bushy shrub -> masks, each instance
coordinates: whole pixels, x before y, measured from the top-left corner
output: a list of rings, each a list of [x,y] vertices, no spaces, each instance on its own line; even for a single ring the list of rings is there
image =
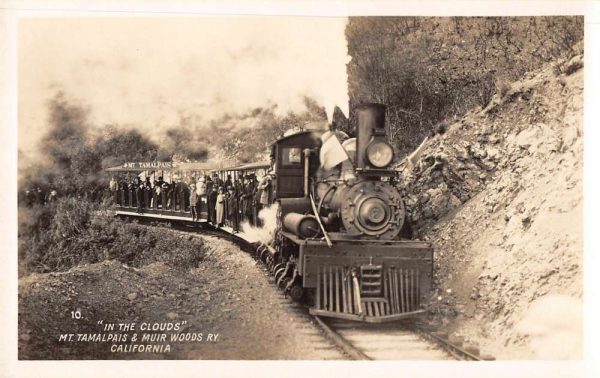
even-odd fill
[[[144,226],[119,220],[79,199],[73,198],[66,198],[48,206],[37,206],[19,209],[19,243],[20,267],[19,272],[20,276],[35,272],[63,271],[80,264],[99,262],[108,259],[114,259],[130,265],[139,267],[155,262],[161,261],[173,267],[185,268],[196,267],[202,259],[206,247],[201,239],[174,234],[171,230]]]
[[[36,204],[31,207],[19,207],[18,217],[19,222],[18,233],[19,259],[19,276],[23,275],[27,271],[46,271],[50,269],[44,263],[44,252],[45,248],[53,243],[53,239],[49,231],[54,215],[55,210],[51,207]]]

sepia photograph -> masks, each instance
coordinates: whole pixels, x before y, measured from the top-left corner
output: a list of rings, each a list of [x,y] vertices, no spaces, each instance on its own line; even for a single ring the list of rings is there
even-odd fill
[[[431,361],[583,361],[584,355],[584,78],[586,67],[583,14],[496,16],[351,15],[347,16],[283,15],[124,14],[47,15],[16,19],[16,217],[16,358],[20,361],[90,360]]]

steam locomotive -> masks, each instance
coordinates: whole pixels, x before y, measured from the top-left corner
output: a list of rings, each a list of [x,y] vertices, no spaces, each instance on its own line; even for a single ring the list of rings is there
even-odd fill
[[[218,176],[235,178],[260,169],[271,176],[271,204],[277,208],[277,224],[273,241],[259,244],[257,252],[270,269],[278,285],[295,300],[308,302],[311,314],[367,322],[386,322],[414,316],[424,311],[421,304],[425,302],[431,288],[433,260],[433,246],[427,242],[410,240],[403,237],[407,227],[405,206],[401,196],[391,181],[397,173],[390,167],[394,158],[393,148],[386,141],[385,106],[381,104],[364,104],[356,109],[358,123],[355,139],[339,131],[308,130],[282,137],[271,144],[271,161],[213,170]],[[136,193],[126,189],[115,194],[118,215],[189,221],[190,213],[183,192],[144,193],[144,197],[136,198]],[[159,167],[139,163],[110,168],[109,171],[123,173],[168,174],[181,180],[207,170],[206,166],[178,166],[163,164]],[[199,214],[201,221],[207,221],[208,215],[205,207]]]
[[[311,304],[310,314],[369,322],[385,322],[413,316],[424,311],[421,306],[430,291],[432,278],[433,248],[431,243],[404,239],[399,235],[406,227],[406,210],[400,194],[389,181],[397,173],[390,167],[394,157],[393,149],[386,140],[385,117],[385,106],[380,104],[365,104],[356,109],[358,124],[355,138],[349,138],[341,132],[306,131],[277,140],[272,146],[272,158],[274,162],[274,199],[278,204],[278,226],[275,240],[271,246],[263,246],[261,253],[272,268],[277,283],[296,300],[306,298]]]

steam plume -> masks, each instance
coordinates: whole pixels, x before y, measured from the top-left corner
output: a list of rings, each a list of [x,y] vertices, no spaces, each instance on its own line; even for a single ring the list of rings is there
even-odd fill
[[[264,244],[268,244],[273,240],[277,226],[277,218],[278,205],[276,202],[270,206],[262,209],[258,215],[264,225],[261,227],[255,227],[246,222],[242,223],[242,230],[247,236],[250,242],[260,242]]]
[[[304,111],[305,107],[304,97],[310,97],[326,108],[330,121],[336,104],[347,114],[348,101],[346,67],[348,59],[345,35],[346,18],[304,17],[180,17],[174,18],[28,18],[19,23],[19,140],[21,150],[28,155],[46,129],[46,102],[58,89],[90,107],[90,124],[99,127],[109,124],[133,126],[144,130],[143,135],[151,135],[153,142],[161,142],[166,130],[179,126],[181,118],[194,117],[205,122],[217,119],[227,113],[243,114],[251,109],[273,106],[278,115]]]

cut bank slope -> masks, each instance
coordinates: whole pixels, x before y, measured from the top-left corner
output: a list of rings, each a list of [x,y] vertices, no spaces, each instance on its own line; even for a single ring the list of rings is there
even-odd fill
[[[450,331],[478,343],[483,351],[501,358],[581,358],[581,329],[583,282],[582,208],[583,200],[583,54],[567,61],[559,62],[528,75],[496,96],[485,110],[472,112],[448,127],[445,133],[429,138],[414,168],[404,170],[402,183],[407,204],[418,235],[436,244],[435,269],[436,293],[431,311]]]

